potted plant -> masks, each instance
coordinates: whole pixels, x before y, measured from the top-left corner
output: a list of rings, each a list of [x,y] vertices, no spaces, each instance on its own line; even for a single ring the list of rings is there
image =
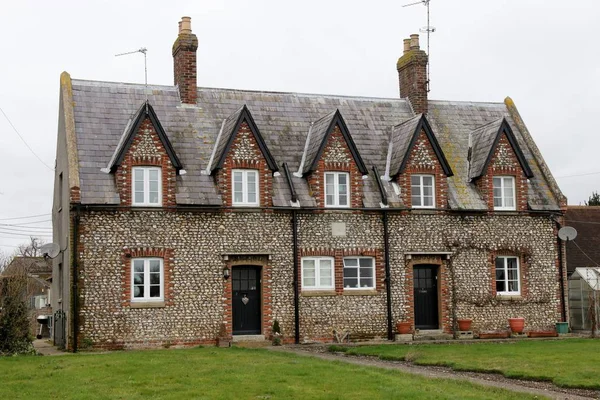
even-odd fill
[[[281,346],[282,342],[282,337],[280,325],[277,319],[275,319],[273,323],[272,330],[272,342],[273,346]]]
[[[514,318],[509,318],[508,320],[510,328],[513,334],[514,333],[523,333],[524,327],[525,319],[521,317],[518,317]]]
[[[220,347],[231,347],[231,339],[229,335],[228,334],[226,326],[224,323],[221,323],[217,339],[217,346]]]
[[[472,319],[468,319],[464,318],[466,319],[457,319],[457,320],[459,331],[471,331]]]
[[[410,321],[401,321],[397,322],[396,327],[398,334],[410,334],[412,331],[412,325]]]

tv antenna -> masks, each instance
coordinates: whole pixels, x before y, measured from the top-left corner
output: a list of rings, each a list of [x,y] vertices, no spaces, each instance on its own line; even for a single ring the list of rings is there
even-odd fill
[[[40,249],[39,249],[42,254],[44,258],[49,258],[53,259],[54,258],[60,254],[60,248],[58,244],[52,243],[47,243],[40,247]]]
[[[147,52],[147,48],[143,47],[139,49],[134,51],[133,51],[117,54],[114,56],[116,57],[133,54],[138,53],[142,53],[144,56],[144,60],[145,80],[145,86],[146,108],[146,114],[148,111],[148,92],[147,71],[147,58],[146,54]]]
[[[420,1],[403,5],[402,7],[406,7],[421,4],[425,5],[427,9],[427,25],[419,29],[420,32],[425,33],[426,31],[427,37],[427,53],[428,57],[427,70],[427,77],[426,75],[427,83],[427,92],[431,91],[430,90],[430,65],[429,60],[430,52],[430,48],[429,44],[430,40],[430,33],[436,32],[436,28],[430,25],[430,10],[429,6],[430,0],[422,0]]]

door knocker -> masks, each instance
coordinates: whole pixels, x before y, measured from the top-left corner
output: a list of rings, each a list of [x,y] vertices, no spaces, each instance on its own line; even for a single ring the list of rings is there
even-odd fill
[[[244,294],[241,300],[245,306],[246,305],[247,305],[250,300],[247,296],[248,295]]]

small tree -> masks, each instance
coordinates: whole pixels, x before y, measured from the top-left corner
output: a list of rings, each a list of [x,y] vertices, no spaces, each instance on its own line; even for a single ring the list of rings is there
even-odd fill
[[[29,322],[27,305],[25,301],[27,293],[27,276],[26,271],[22,268],[11,269],[10,273],[0,276],[0,354],[19,354],[36,352],[32,347],[32,339],[29,333]]]
[[[585,203],[586,206],[600,206],[600,194],[597,192],[593,192],[591,196],[589,198]]]
[[[18,255],[29,257],[33,257],[42,256],[40,249],[45,242],[41,239],[36,237],[31,236],[29,243],[19,245],[18,250]]]

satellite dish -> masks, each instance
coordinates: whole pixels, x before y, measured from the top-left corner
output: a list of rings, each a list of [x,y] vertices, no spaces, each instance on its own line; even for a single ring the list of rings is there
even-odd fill
[[[56,257],[60,252],[60,248],[58,244],[52,243],[48,243],[40,247],[40,251],[42,254],[44,258],[48,257],[52,259]]]
[[[566,227],[562,227],[558,232],[558,235],[561,240],[566,241],[574,240],[577,236],[577,232],[576,229],[570,226],[564,226]]]

